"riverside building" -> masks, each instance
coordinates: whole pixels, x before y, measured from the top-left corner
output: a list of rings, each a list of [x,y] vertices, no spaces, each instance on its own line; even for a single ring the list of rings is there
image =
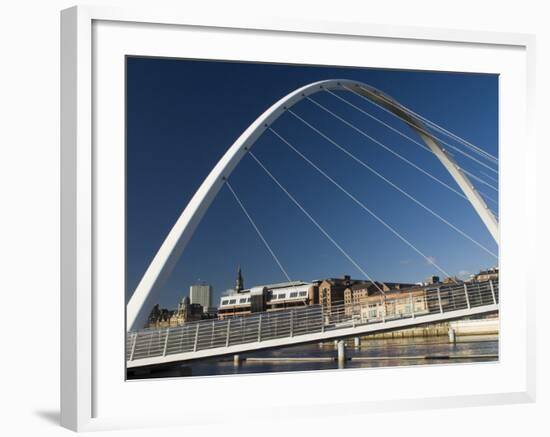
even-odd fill
[[[273,311],[277,310],[310,305],[315,302],[315,292],[316,288],[315,284],[301,281],[293,281],[280,283],[256,286],[249,289],[240,289],[242,291],[230,290],[227,295],[221,297],[218,312],[218,318],[223,319],[229,317],[267,311]]]

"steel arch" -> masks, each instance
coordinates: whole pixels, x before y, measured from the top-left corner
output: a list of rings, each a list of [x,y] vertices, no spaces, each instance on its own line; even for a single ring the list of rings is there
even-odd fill
[[[127,331],[132,329],[143,307],[150,304],[152,292],[162,284],[171,272],[202,218],[226,180],[243,157],[265,130],[292,106],[308,96],[324,90],[351,90],[366,97],[384,107],[408,122],[417,132],[425,143],[438,158],[457,183],[497,243],[499,231],[498,221],[468,178],[451,157],[431,135],[423,124],[396,101],[376,88],[360,82],[343,79],[335,79],[315,82],[296,89],[276,102],[256,119],[239,137],[231,146],[211,171],[194,195],[168,234],[146,271],[128,303],[126,323]]]

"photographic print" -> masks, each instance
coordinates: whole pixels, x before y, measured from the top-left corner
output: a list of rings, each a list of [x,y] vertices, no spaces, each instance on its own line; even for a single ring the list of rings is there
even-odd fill
[[[128,379],[209,376],[255,373],[496,362],[499,357],[498,166],[498,75],[448,72],[143,57],[126,57],[126,366]]]

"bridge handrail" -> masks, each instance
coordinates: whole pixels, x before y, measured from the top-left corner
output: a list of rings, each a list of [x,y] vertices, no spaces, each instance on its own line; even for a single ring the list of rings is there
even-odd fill
[[[397,296],[381,295],[375,300],[371,296],[367,302],[355,303],[340,303],[327,306],[316,305],[254,314],[243,317],[236,316],[222,320],[210,319],[187,323],[182,326],[140,330],[128,333],[126,359],[130,361],[144,358],[159,357],[180,353],[230,346],[329,331],[369,324],[380,323],[405,318],[420,318],[426,315],[451,312],[498,304],[498,280],[434,286],[419,290],[403,291]]]

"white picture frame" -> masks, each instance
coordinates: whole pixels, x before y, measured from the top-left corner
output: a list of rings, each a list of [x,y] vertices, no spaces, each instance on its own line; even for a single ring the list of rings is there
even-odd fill
[[[105,183],[121,183],[110,178],[120,170],[120,153],[106,162],[104,150],[120,151],[123,114],[119,111],[124,92],[120,74],[121,54],[181,57],[170,40],[221,32],[235,38],[262,37],[262,41],[250,46],[249,57],[268,56],[274,47],[307,38],[313,49],[316,39],[330,38],[336,46],[343,39],[359,44],[383,44],[387,47],[406,45],[413,51],[403,54],[395,68],[438,68],[439,63],[454,69],[442,49],[456,48],[455,69],[478,61],[480,70],[501,74],[504,79],[502,101],[515,103],[501,108],[502,180],[500,185],[502,228],[501,269],[514,265],[514,273],[504,273],[501,284],[502,354],[497,368],[484,365],[445,366],[447,370],[429,368],[377,370],[377,380],[393,379],[396,387],[382,397],[375,381],[369,380],[370,392],[358,390],[346,396],[346,402],[323,401],[321,393],[315,388],[319,381],[332,387],[347,386],[369,376],[362,371],[228,377],[222,380],[227,387],[239,388],[243,397],[254,390],[258,380],[273,391],[272,399],[253,407],[255,420],[270,420],[269,412],[275,409],[280,415],[295,416],[292,406],[300,406],[300,415],[317,415],[419,408],[430,408],[532,402],[535,396],[534,306],[526,303],[534,301],[535,285],[532,278],[528,255],[520,259],[516,253],[529,253],[536,239],[534,217],[527,214],[524,208],[511,208],[519,201],[534,206],[535,164],[535,145],[532,130],[534,91],[534,37],[530,35],[348,23],[244,17],[237,21],[214,16],[193,16],[181,11],[131,10],[106,7],[78,6],[61,12],[61,252],[61,424],[75,431],[174,424],[179,425],[202,423],[215,415],[217,423],[235,420],[230,409],[221,408],[222,403],[210,402],[208,415],[192,410],[191,400],[181,399],[169,408],[140,410],[130,401],[159,387],[184,386],[191,393],[198,393],[193,399],[195,406],[207,400],[199,395],[201,389],[214,387],[221,380],[214,378],[155,381],[124,381],[123,340],[108,341],[107,332],[124,332],[123,289],[118,288],[120,276],[115,258],[110,271],[103,256],[106,239],[120,240],[123,228],[110,226],[99,205],[121,212],[117,189],[112,196],[105,193]],[[432,388],[403,384],[400,393],[399,378],[412,370],[425,378],[428,370],[435,382]],[[276,389],[287,383],[299,387],[290,406],[282,402],[284,394]],[[425,46],[441,54],[440,59],[414,59],[415,52]],[[438,378],[472,378],[477,387],[457,383],[442,387]],[[513,288],[516,316],[511,327],[509,296]],[[107,115],[103,94],[100,90],[116,99]],[[522,149],[508,147],[515,140],[521,140]],[[208,48],[197,43],[194,54]],[[98,145],[115,145],[97,153]],[[185,409],[192,413],[183,417],[177,410]],[[110,250],[111,256],[120,257],[121,251]],[[108,288],[115,291],[108,298],[104,292]],[[381,54],[377,66],[384,62]]]

